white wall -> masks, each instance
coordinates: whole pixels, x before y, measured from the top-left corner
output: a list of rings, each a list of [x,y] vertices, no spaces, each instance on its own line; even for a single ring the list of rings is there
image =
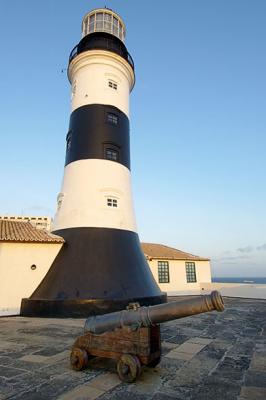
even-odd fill
[[[214,290],[218,290],[224,296],[232,297],[253,298],[262,299],[266,299],[266,284],[254,284],[234,283],[206,282],[208,283],[203,282],[205,283],[201,283],[201,294],[208,294]]]
[[[20,313],[21,299],[30,296],[44,277],[63,244],[61,243],[56,244],[36,243],[6,243],[0,242],[0,316],[7,315],[16,315]],[[33,271],[31,267],[34,263],[37,268]]]
[[[171,260],[161,259],[161,261],[168,261],[169,267],[170,283],[158,283],[158,262],[159,260],[152,259],[154,260],[148,261],[148,262],[154,277],[159,286],[161,290],[166,292],[170,296],[178,295],[195,294],[201,294],[201,286],[200,282],[211,282],[211,270],[209,261],[195,261],[196,272],[197,282],[193,283],[187,283],[186,275],[185,260]]]

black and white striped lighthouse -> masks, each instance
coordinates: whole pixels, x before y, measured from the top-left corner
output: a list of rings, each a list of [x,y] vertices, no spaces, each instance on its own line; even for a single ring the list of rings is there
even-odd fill
[[[95,9],[84,16],[82,24],[82,39],[72,51],[69,58],[68,75],[72,90],[71,97],[72,110],[69,128],[66,138],[66,158],[64,176],[61,191],[58,196],[58,207],[53,226],[53,233],[62,236],[66,243],[62,248],[44,279],[29,299],[22,299],[22,314],[34,316],[60,316],[83,317],[93,314],[115,311],[126,307],[128,303],[137,301],[142,305],[157,304],[166,301],[166,296],[161,292],[154,279],[141,249],[136,227],[131,190],[129,126],[129,96],[135,82],[134,63],[124,43],[125,35],[125,26],[121,18],[111,9]]]

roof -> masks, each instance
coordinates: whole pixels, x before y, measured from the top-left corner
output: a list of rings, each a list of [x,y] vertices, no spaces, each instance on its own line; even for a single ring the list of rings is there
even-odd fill
[[[203,261],[207,261],[211,260],[209,258],[205,258],[187,253],[177,249],[166,246],[161,244],[145,243],[141,243],[142,249],[144,253],[147,258],[175,260],[184,260]]]
[[[64,243],[64,239],[62,237],[49,233],[48,231],[36,229],[36,228],[32,226],[30,222],[26,222],[5,220],[0,220],[0,242],[13,242],[36,243]]]

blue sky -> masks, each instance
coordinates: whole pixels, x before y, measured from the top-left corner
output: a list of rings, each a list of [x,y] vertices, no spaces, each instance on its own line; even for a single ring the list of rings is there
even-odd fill
[[[70,88],[65,72],[70,51],[80,40],[81,19],[90,9],[106,5],[119,13],[127,26],[126,44],[135,61],[137,82],[131,96],[131,148],[133,191],[138,228],[141,240],[166,244],[192,253],[211,257],[214,276],[266,276],[266,219],[265,215],[266,197],[265,175],[266,169],[265,147],[266,103],[265,1],[228,0],[222,1],[212,0],[118,1],[47,0],[43,2],[32,0],[2,0],[0,4],[0,27],[2,59],[0,66],[1,78],[1,191],[0,214],[54,214],[57,194],[60,190],[65,156],[65,138],[68,127],[70,111]]]

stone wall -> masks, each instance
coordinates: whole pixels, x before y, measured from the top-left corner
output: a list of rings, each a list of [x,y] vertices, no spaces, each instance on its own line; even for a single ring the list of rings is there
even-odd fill
[[[201,283],[201,294],[209,294],[212,290],[216,290],[220,291],[223,296],[234,297],[248,298],[261,299],[266,299],[266,284],[256,284],[234,283],[208,282],[206,283]]]

